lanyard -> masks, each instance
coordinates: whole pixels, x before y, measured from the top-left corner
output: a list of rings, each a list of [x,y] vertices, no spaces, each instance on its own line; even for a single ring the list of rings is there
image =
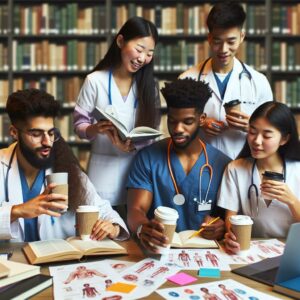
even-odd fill
[[[207,202],[207,198],[209,190],[211,185],[213,174],[213,169],[209,162],[205,143],[203,143],[199,138],[198,140],[202,147],[205,157],[205,164],[202,165],[200,169],[199,190],[200,203],[204,202],[205,203]],[[167,160],[169,172],[176,192],[176,194],[173,199],[176,205],[177,203],[175,202],[179,202],[182,203],[178,205],[183,205],[185,200],[183,195],[180,192],[173,173],[171,164],[170,155],[170,149],[172,144],[172,140],[170,139],[168,144],[167,153]],[[201,190],[202,184],[202,175],[205,168],[208,168],[210,175],[210,177],[208,187],[204,199],[202,199],[202,194]]]
[[[113,106],[112,105],[112,99],[111,86],[112,76],[112,72],[110,69],[109,74],[108,89],[108,91],[109,105]],[[134,107],[135,110],[137,107],[137,102],[138,102],[137,98],[135,98]]]

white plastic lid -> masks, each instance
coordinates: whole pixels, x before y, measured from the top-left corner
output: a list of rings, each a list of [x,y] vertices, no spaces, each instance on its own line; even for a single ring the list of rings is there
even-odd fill
[[[83,206],[78,206],[77,210],[75,211],[80,212],[99,212],[99,208],[97,206],[87,205],[81,205]]]
[[[234,225],[252,225],[253,223],[252,219],[248,216],[244,215],[234,215],[230,217],[230,223]]]
[[[163,206],[160,206],[156,208],[154,212],[155,216],[163,220],[174,221],[178,219],[179,218],[179,214],[178,213],[175,209]]]

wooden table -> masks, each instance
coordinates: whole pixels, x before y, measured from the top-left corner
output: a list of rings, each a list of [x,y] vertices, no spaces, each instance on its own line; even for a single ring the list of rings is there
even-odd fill
[[[272,292],[271,287],[260,283],[235,274],[228,271],[221,271],[221,278],[217,279],[207,278],[203,278],[197,277],[197,270],[188,270],[184,272],[189,273],[189,274],[198,278],[198,281],[192,284],[196,284],[214,281],[218,280],[231,279],[235,280],[250,287],[262,292],[267,293],[281,299],[291,299],[291,298]],[[135,240],[131,239],[131,240],[119,243],[128,250],[129,255],[113,256],[108,257],[117,259],[130,261],[137,262],[147,257],[143,252]],[[13,254],[11,260],[24,263],[28,263],[23,253],[22,248],[25,244],[23,243],[0,243],[1,252],[5,252],[5,250],[13,250]],[[53,299],[53,291],[52,287],[46,289],[32,298],[30,299],[39,300]],[[149,296],[142,299],[164,299],[155,292]],[[49,274],[48,265],[42,265],[41,272],[44,274]],[[166,288],[169,287],[175,287],[176,285],[168,281],[160,287]],[[97,260],[94,258],[88,258],[87,262],[93,261]],[[65,262],[60,263],[63,265],[70,263],[74,263],[74,261]],[[101,260],[107,257],[102,256],[97,258],[97,259]],[[55,265],[59,265],[56,262]]]

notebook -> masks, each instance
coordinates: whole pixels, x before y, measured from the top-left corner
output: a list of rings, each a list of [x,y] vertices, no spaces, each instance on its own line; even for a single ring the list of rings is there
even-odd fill
[[[259,262],[252,264],[239,268],[232,270],[232,272],[237,274],[263,283],[272,286],[277,282],[281,282],[300,275],[300,256],[298,255],[299,251],[300,229],[300,223],[293,223],[290,228],[283,255],[272,258],[265,259]]]

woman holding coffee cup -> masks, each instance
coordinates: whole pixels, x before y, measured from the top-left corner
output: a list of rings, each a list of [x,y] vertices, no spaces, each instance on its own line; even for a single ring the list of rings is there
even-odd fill
[[[253,221],[252,236],[269,238],[271,237],[282,238],[286,237],[289,228],[292,223],[300,221],[300,146],[296,123],[293,114],[287,106],[281,103],[271,101],[263,104],[256,109],[250,119],[247,141],[238,158],[228,165],[224,174],[219,193],[218,205],[226,209],[226,224],[227,232],[225,236],[225,243],[228,250],[236,253],[240,250],[240,246],[236,241],[236,237],[231,230],[230,217],[238,213],[252,217]]]

